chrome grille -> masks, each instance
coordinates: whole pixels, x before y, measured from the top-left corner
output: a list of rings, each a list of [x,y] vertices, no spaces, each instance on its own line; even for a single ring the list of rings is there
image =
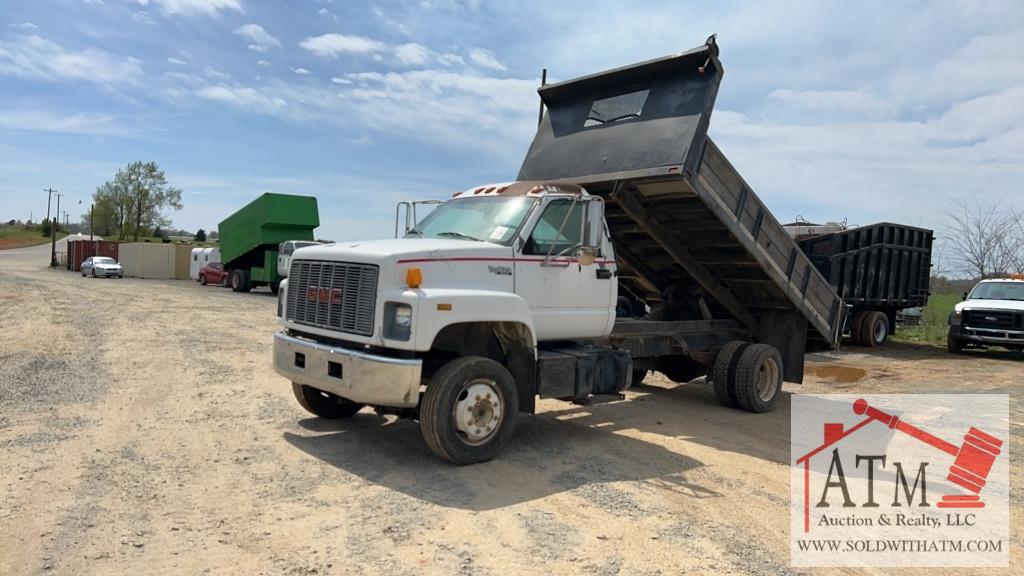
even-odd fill
[[[307,325],[371,337],[374,327],[374,316],[379,268],[373,265],[332,262],[292,260],[289,276],[286,316],[288,320]]]

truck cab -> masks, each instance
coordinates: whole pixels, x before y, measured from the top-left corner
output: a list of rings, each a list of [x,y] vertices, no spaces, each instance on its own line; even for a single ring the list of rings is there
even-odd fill
[[[289,240],[279,244],[277,260],[277,274],[282,278],[287,277],[290,265],[291,257],[296,249],[311,246],[321,245],[323,242],[303,240]]]
[[[956,304],[948,319],[947,347],[951,353],[960,353],[969,348],[983,348],[993,345],[1012,350],[1024,350],[1024,274],[1016,274],[1006,278],[982,280],[964,295],[964,300]]]

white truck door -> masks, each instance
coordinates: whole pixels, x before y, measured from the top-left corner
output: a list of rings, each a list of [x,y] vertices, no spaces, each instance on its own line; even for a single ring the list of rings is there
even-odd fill
[[[602,336],[606,334],[614,284],[614,278],[598,280],[596,274],[602,260],[600,256],[594,263],[583,265],[574,256],[572,248],[581,244],[584,232],[583,226],[586,203],[565,198],[555,198],[547,200],[516,260],[515,282],[516,292],[531,306],[538,340]],[[558,254],[563,252],[562,256],[550,257]]]

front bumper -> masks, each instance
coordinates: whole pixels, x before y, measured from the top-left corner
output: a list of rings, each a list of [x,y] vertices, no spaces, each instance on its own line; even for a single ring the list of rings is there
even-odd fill
[[[305,385],[340,396],[354,402],[377,406],[404,407],[414,407],[418,405],[422,362],[418,359],[399,359],[331,346],[291,336],[282,331],[274,335],[274,368],[282,376],[296,383]]]
[[[1024,345],[1024,331],[983,328],[978,328],[962,326],[950,326],[950,334],[960,340],[970,342],[986,343],[1000,345]]]

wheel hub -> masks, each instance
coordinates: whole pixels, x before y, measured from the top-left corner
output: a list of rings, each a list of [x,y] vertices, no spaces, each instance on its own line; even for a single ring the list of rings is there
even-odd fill
[[[460,395],[454,410],[454,416],[456,428],[463,436],[463,440],[470,444],[479,444],[484,442],[496,431],[502,420],[503,408],[501,399],[497,391],[496,382],[489,380],[473,380]]]
[[[779,383],[779,371],[778,366],[772,358],[767,358],[759,368],[758,373],[757,391],[759,398],[763,401],[768,402],[776,394]]]

